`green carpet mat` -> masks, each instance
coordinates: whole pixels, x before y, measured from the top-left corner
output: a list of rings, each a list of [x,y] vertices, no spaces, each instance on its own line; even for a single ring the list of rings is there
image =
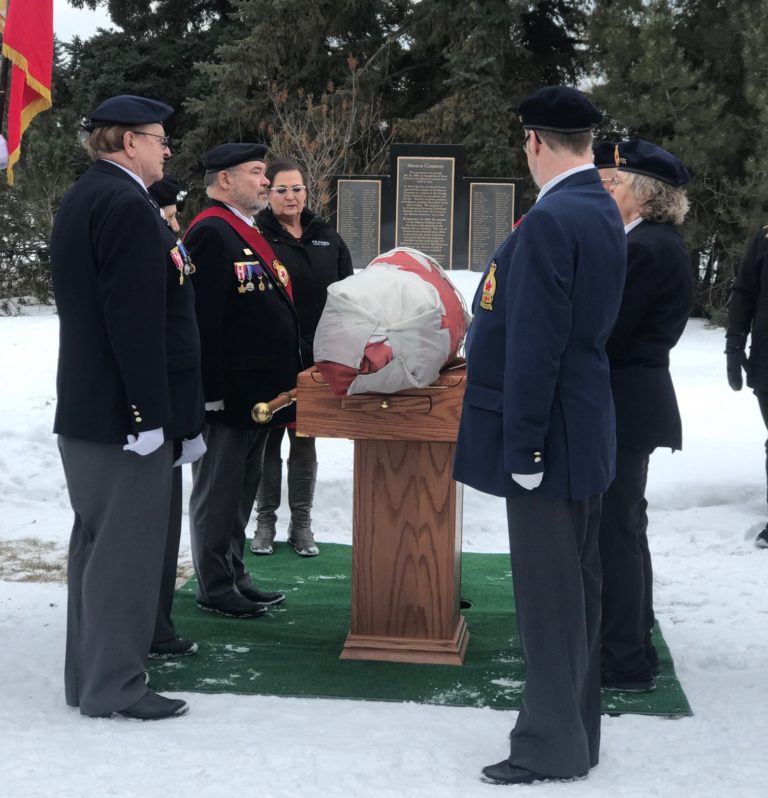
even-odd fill
[[[508,554],[463,553],[461,596],[473,605],[463,611],[471,635],[463,667],[338,660],[349,627],[351,582],[351,546],[322,543],[319,558],[300,558],[285,544],[276,544],[275,555],[257,558],[247,553],[246,564],[260,589],[285,591],[286,601],[261,619],[230,619],[198,610],[195,601],[195,581],[188,582],[176,593],[173,616],[179,633],[199,642],[198,655],[174,660],[150,661],[151,686],[158,691],[227,692],[290,696],[405,701],[458,706],[485,706],[501,709],[518,709],[525,674],[516,634]],[[660,656],[662,672],[655,693],[640,695],[603,692],[603,712],[682,716],[691,714],[689,704],[675,675],[670,653],[657,627],[654,640]]]

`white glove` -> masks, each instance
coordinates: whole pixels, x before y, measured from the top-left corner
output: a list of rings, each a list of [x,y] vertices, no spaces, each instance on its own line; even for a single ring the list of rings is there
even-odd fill
[[[158,428],[153,430],[139,432],[138,437],[130,434],[127,437],[128,443],[123,446],[123,450],[133,452],[142,456],[148,455],[152,453],[162,446],[164,439],[163,428]]]
[[[205,411],[221,411],[225,409],[224,400],[219,400],[205,403]]]
[[[186,439],[182,440],[182,449],[181,454],[173,464],[174,467],[194,462],[201,458],[208,449],[204,441],[202,433],[192,439]]]
[[[5,138],[0,134],[0,169],[4,169],[7,167],[9,158],[7,146]]]
[[[541,484],[543,477],[543,472],[531,474],[511,474],[512,480],[525,489],[530,491],[536,488]]]

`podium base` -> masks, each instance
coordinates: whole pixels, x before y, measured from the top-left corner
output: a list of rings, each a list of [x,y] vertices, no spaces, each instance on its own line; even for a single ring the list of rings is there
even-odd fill
[[[339,658],[351,660],[366,660],[443,665],[462,665],[468,644],[469,634],[464,617],[460,615],[453,638],[437,639],[361,635],[349,632]]]

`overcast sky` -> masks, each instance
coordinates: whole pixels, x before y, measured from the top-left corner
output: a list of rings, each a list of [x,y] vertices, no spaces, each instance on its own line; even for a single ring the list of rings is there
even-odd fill
[[[111,23],[105,8],[99,7],[96,11],[75,9],[65,0],[54,0],[54,32],[61,41],[67,41],[77,35],[85,39],[90,38],[99,27],[110,27]]]

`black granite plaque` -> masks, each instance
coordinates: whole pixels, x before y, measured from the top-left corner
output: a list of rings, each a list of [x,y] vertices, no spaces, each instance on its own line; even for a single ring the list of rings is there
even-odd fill
[[[397,157],[395,204],[395,246],[406,246],[413,247],[434,258],[443,268],[450,269],[453,264],[453,234],[455,159],[451,157],[431,157],[414,155]]]
[[[363,268],[380,253],[381,233],[381,179],[338,179],[336,191],[336,229],[349,248],[354,268]]]
[[[509,234],[514,223],[515,213],[515,188],[514,183],[469,182],[469,224],[468,247],[468,265],[471,270],[482,271],[499,246]]]

